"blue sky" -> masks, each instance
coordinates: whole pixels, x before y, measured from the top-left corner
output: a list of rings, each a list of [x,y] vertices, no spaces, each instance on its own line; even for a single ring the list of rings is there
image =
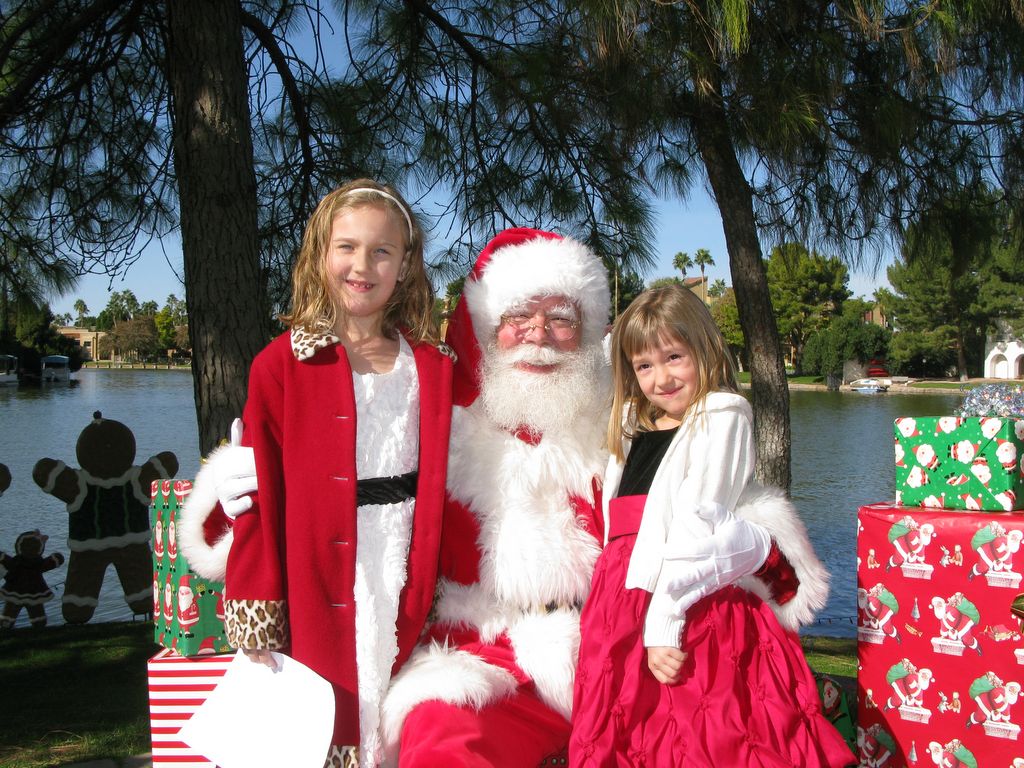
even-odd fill
[[[708,196],[702,190],[697,190],[685,205],[675,200],[658,204],[657,266],[643,276],[647,282],[657,277],[673,275],[672,260],[675,253],[682,251],[692,254],[699,248],[709,249],[716,263],[705,271],[709,280],[724,279],[727,285],[731,285],[725,241],[719,212]],[[152,245],[126,273],[112,278],[101,275],[88,275],[81,278],[77,287],[63,297],[51,297],[51,308],[55,314],[68,313],[74,316],[74,303],[79,297],[84,300],[93,316],[106,306],[110,291],[132,290],[140,302],[152,300],[162,307],[169,293],[184,299],[184,287],[181,281],[181,251],[179,242],[168,240],[162,250],[159,245]],[[888,286],[884,265],[873,275],[869,267],[856,271],[852,270],[849,286],[854,296],[869,298],[877,287]],[[690,275],[699,275],[699,270],[693,270]]]
[[[716,262],[705,273],[711,282],[720,278],[731,285],[725,240],[718,210],[705,190],[697,186],[685,204],[675,200],[659,202],[656,251],[658,259],[657,265],[642,277],[646,280],[677,274],[672,266],[672,258],[680,250],[692,255],[697,249],[707,248]],[[75,289],[62,297],[51,297],[50,306],[55,314],[68,313],[74,316],[74,303],[79,297],[85,301],[92,315],[98,314],[107,304],[110,291],[131,290],[140,302],[154,300],[162,307],[169,293],[184,299],[180,242],[169,239],[164,243],[151,246],[125,274],[115,276],[89,275],[82,278]],[[884,265],[873,275],[869,268],[851,272],[849,287],[854,296],[870,298],[877,286],[888,286]],[[343,27],[328,9],[328,18],[334,21],[334,26],[326,25],[321,28],[325,53],[335,62],[331,70],[339,69],[346,60],[346,51],[340,39],[333,39]],[[298,53],[311,61],[317,56],[311,30],[299,20],[290,35]],[[699,270],[692,270],[691,276],[699,275]]]

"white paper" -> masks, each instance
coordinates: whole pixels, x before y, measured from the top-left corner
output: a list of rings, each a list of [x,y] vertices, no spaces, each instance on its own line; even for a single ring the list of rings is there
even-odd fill
[[[330,684],[306,666],[283,654],[272,653],[278,666],[276,670],[250,660],[239,650],[221,681],[206,700],[179,731],[179,738],[200,754],[222,768],[322,768],[328,753],[333,732],[335,706],[333,690]]]

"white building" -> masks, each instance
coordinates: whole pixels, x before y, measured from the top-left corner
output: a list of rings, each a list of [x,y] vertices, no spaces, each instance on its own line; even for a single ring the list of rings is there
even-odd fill
[[[990,339],[987,344],[987,350],[984,367],[984,377],[998,379],[1019,379],[1024,378],[1024,340],[1012,337],[1005,332],[1000,340]]]

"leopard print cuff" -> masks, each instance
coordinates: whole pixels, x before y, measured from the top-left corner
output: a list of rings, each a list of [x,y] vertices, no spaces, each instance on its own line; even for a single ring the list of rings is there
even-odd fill
[[[325,768],[359,768],[358,755],[358,748],[354,746],[348,746],[332,745],[325,763]]]
[[[227,641],[236,649],[280,651],[288,645],[289,633],[286,605],[284,600],[233,600],[229,599],[224,602],[225,613],[224,622]]]

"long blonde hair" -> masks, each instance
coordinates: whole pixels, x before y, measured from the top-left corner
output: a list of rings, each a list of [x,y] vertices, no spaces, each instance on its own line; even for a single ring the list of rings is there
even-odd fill
[[[698,373],[698,387],[683,416],[684,420],[701,409],[708,393],[722,390],[738,392],[735,363],[724,339],[705,304],[692,292],[681,285],[674,284],[660,288],[648,290],[638,296],[614,323],[611,341],[611,361],[613,384],[612,410],[607,432],[607,446],[620,462],[624,457],[622,441],[633,437],[637,430],[654,430],[656,420],[665,414],[643,395],[632,366],[632,357],[656,346],[662,338],[684,341],[691,349]]]
[[[399,329],[404,329],[413,341],[434,343],[439,339],[432,314],[433,291],[424,266],[424,233],[411,209],[396,189],[369,179],[360,177],[330,192],[318,204],[307,224],[298,256],[293,269],[291,311],[281,315],[281,321],[290,327],[316,328],[325,324],[332,328],[342,319],[343,308],[338,306],[331,295],[327,270],[327,254],[334,220],[341,212],[364,207],[376,207],[387,211],[399,221],[406,238],[404,278],[398,282],[383,311],[382,331],[388,338],[394,338]]]

